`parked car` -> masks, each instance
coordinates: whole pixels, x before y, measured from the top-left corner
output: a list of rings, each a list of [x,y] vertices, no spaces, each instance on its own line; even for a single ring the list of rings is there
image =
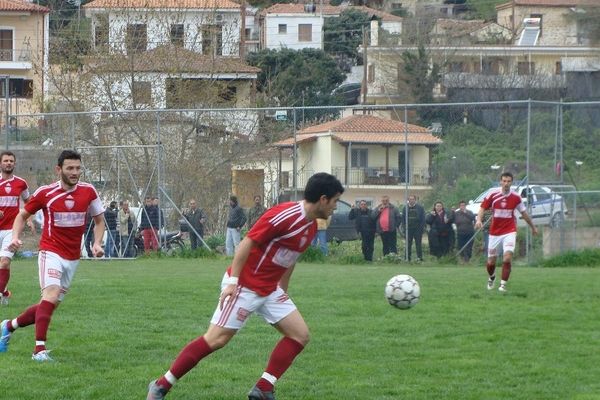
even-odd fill
[[[523,201],[528,208],[529,214],[535,225],[547,225],[554,227],[561,225],[564,220],[568,210],[562,197],[547,186],[533,185],[526,186],[512,186],[511,189],[522,197]],[[484,198],[491,192],[500,188],[494,187],[483,192],[474,200],[470,200],[467,209],[477,214]],[[519,228],[527,225],[520,215],[519,211],[515,211],[517,215]]]
[[[338,199],[336,211],[334,211],[330,225],[327,230],[327,241],[334,241],[338,242],[355,240],[358,239],[358,234],[355,225],[355,221],[349,219],[349,213],[351,209],[351,205],[344,201]]]

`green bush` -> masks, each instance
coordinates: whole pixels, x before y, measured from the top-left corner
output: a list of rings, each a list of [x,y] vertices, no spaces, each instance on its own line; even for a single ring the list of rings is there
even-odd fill
[[[214,250],[218,248],[219,246],[224,247],[225,245],[225,235],[217,234],[204,238],[204,240],[209,247]]]
[[[539,265],[541,267],[551,268],[558,267],[596,267],[600,266],[600,249],[585,249],[578,251],[570,251],[554,257],[541,261]]]
[[[317,263],[323,263],[326,261],[326,257],[321,251],[318,247],[310,246],[301,255],[298,260],[298,262]]]

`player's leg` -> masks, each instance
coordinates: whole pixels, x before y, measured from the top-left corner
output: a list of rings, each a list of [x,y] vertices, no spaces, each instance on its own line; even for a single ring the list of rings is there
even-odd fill
[[[507,290],[506,286],[509,279],[512,267],[512,260],[516,243],[516,232],[514,232],[509,234],[503,235],[501,244],[503,249],[503,256],[502,273],[499,291],[506,292]]]
[[[11,251],[5,250],[12,241],[12,230],[2,230],[0,233],[0,305],[8,305],[9,299],[12,293],[7,288],[10,277],[10,270],[11,260],[14,255]]]
[[[275,292],[268,296],[270,298],[265,305],[257,310],[257,314],[262,315],[265,320],[273,325],[278,331],[282,333],[283,337],[276,345],[271,354],[266,368],[261,377],[249,394],[249,399],[254,400],[268,400],[274,398],[273,393],[274,386],[276,382],[285,372],[290,367],[296,356],[300,354],[309,341],[309,329],[302,316],[293,302],[280,287]],[[282,297],[287,299],[281,303]]]
[[[487,289],[491,291],[494,287],[495,281],[495,272],[498,249],[502,242],[502,236],[489,235],[488,242],[488,256],[487,260],[486,267],[488,274]]]

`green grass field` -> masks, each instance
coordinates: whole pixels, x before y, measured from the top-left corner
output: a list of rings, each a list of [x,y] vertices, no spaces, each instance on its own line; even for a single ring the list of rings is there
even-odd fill
[[[333,265],[299,264],[291,282],[290,293],[311,328],[312,341],[277,385],[277,399],[311,400],[320,399],[528,399],[600,399],[600,268],[549,268],[515,267],[507,295],[485,290],[486,275],[482,267],[445,267],[425,265]],[[8,353],[0,354],[0,399],[144,399],[148,382],[166,371],[181,347],[204,331],[217,301],[220,280],[226,260],[156,259],[149,260],[100,262],[83,261],[64,304],[55,312],[47,342],[57,363],[40,365],[30,360],[34,337],[33,326],[15,332]],[[172,390],[168,399],[243,399],[262,372],[271,349],[279,337],[277,332],[255,316],[229,346],[205,359]],[[13,263],[11,287],[15,294],[10,306],[0,309],[0,318],[11,318],[39,297],[36,260],[18,260]],[[416,307],[405,312],[389,306],[383,296],[383,285],[393,274],[410,273],[421,283],[422,299]]]

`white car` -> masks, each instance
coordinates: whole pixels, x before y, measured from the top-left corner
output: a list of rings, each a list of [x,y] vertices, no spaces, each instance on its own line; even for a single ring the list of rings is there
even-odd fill
[[[522,186],[512,186],[511,190],[517,193],[521,196],[529,214],[535,225],[547,225],[554,227],[561,225],[564,220],[567,213],[567,208],[562,196],[553,191],[548,186],[532,185],[528,187]],[[479,211],[481,203],[488,194],[495,190],[499,190],[499,186],[489,189],[482,193],[474,200],[470,200],[466,208],[477,215]],[[522,218],[519,212],[515,211],[518,221],[518,227],[525,227],[527,224]]]

